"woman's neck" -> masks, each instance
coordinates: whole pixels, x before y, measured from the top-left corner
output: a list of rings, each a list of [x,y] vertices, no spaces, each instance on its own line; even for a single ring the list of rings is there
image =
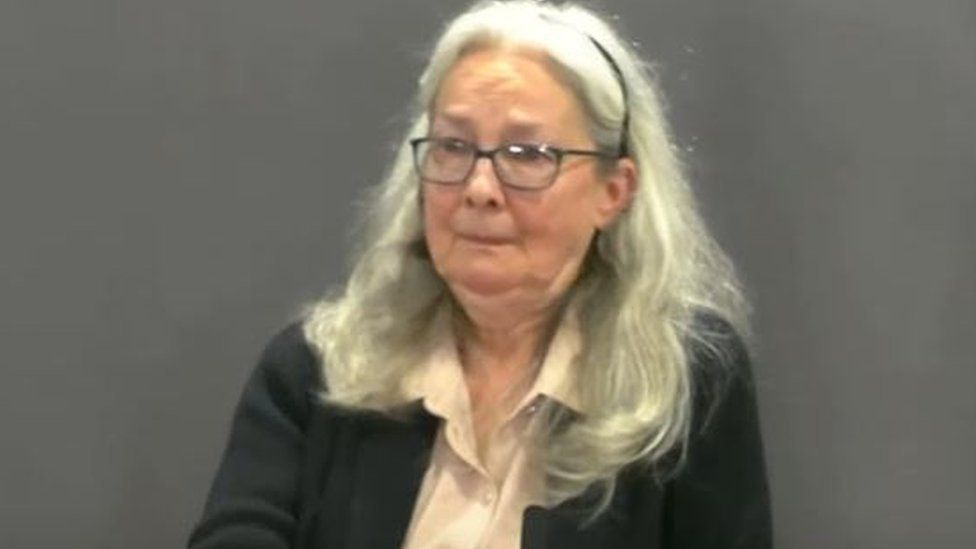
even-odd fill
[[[558,317],[561,307],[557,304],[548,307],[536,309],[527,314],[489,317],[474,316],[460,311],[455,320],[455,331],[464,367],[469,374],[475,377],[495,377],[510,378],[517,377],[535,364],[538,353],[545,344]]]
[[[459,342],[465,368],[476,376],[496,374],[505,376],[519,372],[531,366],[540,344],[549,319],[533,319],[533,321],[516,324],[508,327],[489,327],[470,325],[461,331]]]

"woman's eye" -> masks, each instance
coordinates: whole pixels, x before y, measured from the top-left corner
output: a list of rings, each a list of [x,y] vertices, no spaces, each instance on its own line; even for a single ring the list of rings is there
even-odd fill
[[[470,150],[470,146],[466,142],[455,139],[444,139],[436,142],[435,148],[439,151],[448,154],[465,154]]]
[[[549,160],[549,155],[539,147],[527,145],[510,145],[505,149],[505,153],[510,159],[518,162],[527,163],[543,162]]]

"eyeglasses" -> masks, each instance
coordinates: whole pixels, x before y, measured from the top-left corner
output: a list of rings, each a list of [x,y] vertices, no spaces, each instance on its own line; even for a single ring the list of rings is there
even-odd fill
[[[411,139],[415,168],[419,176],[426,182],[444,185],[457,185],[465,182],[471,174],[478,159],[489,158],[499,182],[508,187],[523,190],[542,190],[552,185],[559,173],[563,157],[569,155],[579,155],[615,159],[618,155],[596,150],[566,149],[544,144],[507,143],[490,150],[482,150],[472,143],[454,138],[423,137]]]

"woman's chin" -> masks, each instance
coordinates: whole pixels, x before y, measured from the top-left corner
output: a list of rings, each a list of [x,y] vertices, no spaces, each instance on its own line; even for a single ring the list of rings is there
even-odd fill
[[[450,277],[451,286],[458,290],[472,294],[484,296],[494,296],[514,289],[518,286],[518,282],[516,278],[510,274],[498,272],[484,271],[478,271],[459,273],[456,276]]]

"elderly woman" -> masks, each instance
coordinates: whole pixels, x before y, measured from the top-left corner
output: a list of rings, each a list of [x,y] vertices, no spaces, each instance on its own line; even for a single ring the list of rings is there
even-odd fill
[[[580,7],[521,1],[479,3],[451,23],[438,41],[420,81],[416,117],[386,179],[371,197],[365,239],[344,291],[317,303],[270,342],[245,389],[206,508],[188,543],[192,549],[459,548],[769,548],[771,526],[760,434],[746,351],[737,333],[745,333],[744,308],[730,264],[705,230],[681,172],[653,82],[632,50],[604,21]]]

